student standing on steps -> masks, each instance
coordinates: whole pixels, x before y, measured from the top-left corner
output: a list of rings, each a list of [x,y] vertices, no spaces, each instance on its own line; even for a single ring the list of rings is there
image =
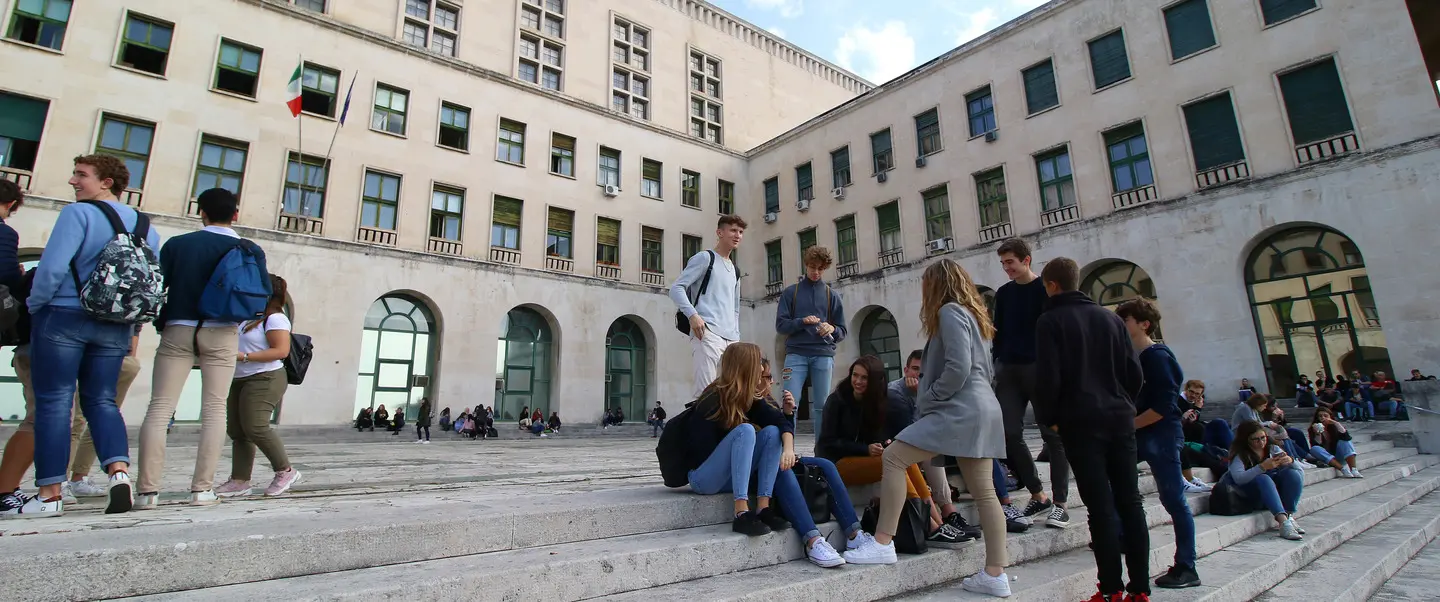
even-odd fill
[[[1047,262],[1040,277],[1050,299],[1036,329],[1037,360],[1035,367],[1035,421],[1045,430],[1059,433],[1071,462],[1078,490],[1089,512],[1089,525],[1098,572],[1099,591],[1091,602],[1149,602],[1149,533],[1138,485],[1134,400],[1139,395],[1144,377],[1123,320],[1078,291],[1079,268],[1071,258],[1059,257]],[[1126,588],[1122,567],[1122,552],[1131,578]],[[1178,487],[1180,479],[1178,473],[1173,479]]]
[[[823,413],[833,372],[836,345],[848,335],[842,300],[823,279],[823,273],[832,263],[831,253],[826,247],[812,246],[804,254],[805,275],[799,282],[784,289],[779,297],[776,319],[776,332],[786,336],[786,352],[781,378],[783,387],[795,400],[800,400],[808,377],[811,387],[811,410],[817,442],[821,434]]]
[[[1116,308],[1116,314],[1122,318],[1129,333],[1133,347],[1138,350],[1144,379],[1136,405],[1135,425],[1138,459],[1147,462],[1151,467],[1162,504],[1171,517],[1176,538],[1176,549],[1173,566],[1154,582],[1159,587],[1172,589],[1200,586],[1201,581],[1196,570],[1195,528],[1193,515],[1185,497],[1185,488],[1180,455],[1184,440],[1178,403],[1183,374],[1176,358],[1167,346],[1157,343],[1151,338],[1159,326],[1161,315],[1154,303],[1144,299],[1133,299]]]
[[[1014,521],[1018,518],[1042,517],[1049,527],[1063,528],[1069,525],[1069,515],[1065,508],[1069,489],[1070,466],[1060,437],[1047,429],[1040,429],[1048,453],[1053,500],[1046,495],[1033,458],[1024,439],[1025,407],[1035,400],[1036,324],[1047,302],[1046,289],[1031,267],[1032,258],[1029,245],[1023,239],[1013,238],[1002,243],[997,250],[1002,267],[1011,280],[996,291],[994,315],[996,334],[992,350],[995,366],[994,388],[1004,414],[1007,465],[1032,496],[1023,513],[1007,504],[1005,508],[1007,520]]]
[[[740,339],[738,269],[731,259],[731,254],[742,241],[747,224],[739,215],[726,215],[719,218],[716,231],[717,241],[715,249],[700,252],[688,259],[686,266],[669,290],[669,296],[688,323],[689,336],[692,348],[693,394],[696,399],[715,378],[721,355],[728,346]]]

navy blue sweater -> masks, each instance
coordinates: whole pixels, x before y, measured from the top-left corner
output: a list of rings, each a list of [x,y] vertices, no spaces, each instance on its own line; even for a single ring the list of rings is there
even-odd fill
[[[1012,281],[1001,286],[996,293],[994,319],[996,332],[991,352],[995,361],[1008,364],[1034,364],[1037,358],[1036,339],[1036,325],[1040,315],[1045,309],[1048,297],[1041,279],[1037,277],[1028,284],[1019,284]]]
[[[687,424],[682,428],[688,436],[685,443],[686,470],[694,470],[704,463],[729,433],[721,423],[708,418],[716,411],[719,405],[719,395],[708,390],[694,405],[689,414]],[[746,416],[746,421],[757,429],[775,425],[781,432],[793,432],[793,427],[780,410],[761,400],[755,400]]]
[[[25,271],[21,268],[18,258],[18,244],[19,240],[18,233],[0,218],[0,285],[4,285],[12,289],[12,295],[19,299],[13,290],[21,286]]]
[[[1181,417],[1181,410],[1179,406],[1181,384],[1184,379],[1183,372],[1173,353],[1167,346],[1157,343],[1141,351],[1139,357],[1144,381],[1135,402],[1137,416],[1150,409],[1161,415],[1163,419],[1141,430],[1145,431],[1160,428],[1172,428],[1179,432]]]
[[[807,277],[802,277],[798,283],[783,290],[779,298],[776,321],[776,332],[786,335],[786,353],[812,357],[818,356],[834,357],[836,344],[844,340],[848,333],[841,296],[822,281],[812,281]],[[833,342],[827,343],[816,334],[818,325],[805,325],[803,319],[812,315],[834,326]]]
[[[162,330],[167,322],[177,320],[201,320],[199,305],[201,296],[215,269],[225,254],[240,244],[242,239],[211,231],[201,230],[168,239],[161,249],[159,258],[168,293],[159,317],[155,322],[157,330]],[[263,251],[256,245],[259,267],[268,273]]]

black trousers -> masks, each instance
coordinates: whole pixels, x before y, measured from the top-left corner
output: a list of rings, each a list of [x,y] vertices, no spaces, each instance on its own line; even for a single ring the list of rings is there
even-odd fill
[[[430,438],[429,428],[428,424],[416,424],[417,441],[421,438],[421,433],[423,429],[424,435],[423,439],[428,441]]]
[[[1133,431],[1116,432],[1078,426],[1067,428],[1061,425],[1060,433],[1079,493],[1088,510],[1090,531],[1097,568],[1100,591],[1107,594],[1127,590],[1131,593],[1150,593],[1148,527],[1138,486],[1136,438]],[[1130,580],[1127,589],[1122,572],[1122,552]]]
[[[1019,481],[1032,495],[1038,493],[1043,489],[1034,460],[1024,439],[1024,419],[1027,407],[1033,396],[1035,373],[1033,364],[1007,364],[997,363],[995,370],[995,393],[1001,406],[1003,425],[1005,431],[1007,459],[1002,460],[1011,470]],[[1062,440],[1050,429],[1040,429],[1050,467],[1053,502],[1063,506],[1067,503],[1070,475],[1070,467]]]

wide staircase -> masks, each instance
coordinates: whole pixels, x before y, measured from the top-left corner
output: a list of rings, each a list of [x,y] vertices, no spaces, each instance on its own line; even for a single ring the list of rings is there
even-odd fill
[[[919,601],[979,598],[960,589],[957,580],[982,568],[983,544],[902,557],[897,565],[818,568],[805,560],[799,536],[792,531],[753,538],[731,533],[729,496],[702,496],[652,485],[580,492],[558,486],[534,496],[485,495],[485,487],[461,488],[422,498],[395,494],[342,497],[304,507],[245,501],[222,503],[219,510],[164,506],[158,510],[106,517],[92,503],[68,512],[65,522],[5,521],[0,570],[6,600],[80,600],[134,597],[157,600],[672,600]],[[1298,516],[1308,533],[1300,543],[1277,538],[1268,513],[1228,517],[1208,515],[1208,494],[1193,495],[1202,588],[1155,591],[1154,600],[1408,600],[1440,597],[1432,579],[1440,564],[1440,493],[1440,459],[1376,438],[1368,425],[1353,428],[1363,479],[1343,479],[1330,469],[1309,469]],[[1095,572],[1084,507],[1072,487],[1069,529],[1034,528],[1008,537],[1014,599],[1043,601],[1084,600],[1094,591]],[[1172,532],[1148,474],[1140,481],[1151,531],[1151,571],[1157,575],[1169,565],[1174,551]],[[844,545],[833,521],[821,527],[838,550]],[[1028,495],[1017,490],[1013,501],[1023,506]],[[973,523],[974,511],[966,501],[960,506]]]

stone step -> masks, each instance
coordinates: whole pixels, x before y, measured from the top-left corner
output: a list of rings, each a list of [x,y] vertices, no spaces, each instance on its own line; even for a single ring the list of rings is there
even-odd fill
[[[396,435],[382,429],[360,432],[349,426],[331,425],[271,425],[286,444],[357,443],[414,443],[416,436],[414,423],[409,423]],[[604,428],[597,424],[578,424],[563,426],[561,437],[574,438],[617,437],[651,437],[652,427],[642,423],[630,423]],[[200,425],[192,423],[181,423],[174,426],[166,438],[167,446],[173,447],[198,445]],[[540,439],[528,431],[522,431],[513,423],[496,424],[497,433],[500,440],[525,439]],[[438,423],[431,423],[431,440],[463,440],[458,434],[440,430]],[[131,446],[138,444],[139,424],[132,424],[126,428]],[[17,427],[8,424],[0,427],[0,441],[7,440]]]
[[[1394,575],[1417,553],[1440,535],[1440,494],[1430,493],[1359,535],[1342,543],[1337,547],[1294,573],[1256,599],[1265,602],[1312,602],[1322,591],[1327,599],[1337,602],[1361,602],[1366,600]]]
[[[1440,538],[1424,547],[1393,576],[1389,579],[1369,598],[1370,602],[1412,602],[1416,600],[1434,599],[1440,596],[1437,592],[1435,576],[1440,573]]]

